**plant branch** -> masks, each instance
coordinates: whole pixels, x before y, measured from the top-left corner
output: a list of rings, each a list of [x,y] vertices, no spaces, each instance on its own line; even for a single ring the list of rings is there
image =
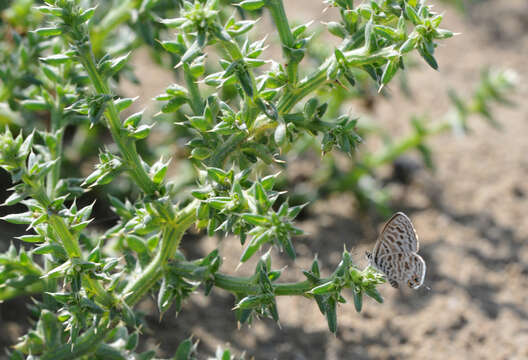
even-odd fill
[[[135,141],[123,134],[119,113],[113,101],[109,101],[105,113],[109,130],[121,153],[127,164],[128,169],[131,176],[141,189],[148,195],[155,195],[157,188],[156,184],[152,181],[143,166],[139,155],[136,148]],[[93,54],[90,50],[90,46],[80,47],[80,54],[79,59],[87,72],[90,79],[97,93],[103,95],[108,95],[111,93],[108,86],[98,73],[94,60]]]
[[[157,254],[147,267],[134,281],[130,282],[123,291],[125,295],[127,304],[132,306],[146,294],[151,287],[160,279],[163,274],[163,270],[168,260],[174,256],[184,234],[196,219],[196,209],[198,205],[198,201],[193,201],[176,216],[174,223],[164,229],[160,245]]]

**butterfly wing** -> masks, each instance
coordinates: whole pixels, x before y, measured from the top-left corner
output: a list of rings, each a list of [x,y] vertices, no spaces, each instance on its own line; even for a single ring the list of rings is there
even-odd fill
[[[423,283],[425,277],[426,265],[422,257],[414,253],[407,253],[400,252],[383,255],[379,258],[376,267],[383,272],[392,286],[396,288],[401,285],[405,284],[414,289],[419,288]]]
[[[402,251],[400,252],[418,252],[419,248],[418,237],[411,221],[403,212],[398,212],[392,216],[392,218],[386,223],[380,235],[380,239],[384,242],[387,242],[393,248],[398,250],[394,252]]]
[[[425,276],[426,270],[426,266],[425,262],[421,256],[411,252],[409,260],[409,265],[412,271],[407,272],[407,277],[406,282],[408,286],[414,289],[418,288],[423,284]]]
[[[385,274],[388,280],[393,287],[406,283],[413,288],[417,288],[422,285],[425,274],[425,261],[416,253],[419,247],[417,234],[411,221],[405,214],[398,212],[391,217],[384,227],[369,258],[372,265]]]
[[[394,214],[385,225],[375,245],[371,256],[374,263],[375,263],[377,258],[391,253],[404,252],[418,252],[418,239],[413,226],[409,218],[401,212]]]

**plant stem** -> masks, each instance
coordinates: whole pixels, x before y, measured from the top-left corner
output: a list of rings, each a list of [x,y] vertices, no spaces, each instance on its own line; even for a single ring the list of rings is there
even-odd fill
[[[317,89],[327,81],[334,80],[328,78],[327,72],[331,67],[335,66],[335,55],[331,55],[317,70],[300,81],[297,87],[293,89],[287,88],[278,105],[278,109],[279,113],[284,114],[288,113],[295,105],[305,97]],[[354,67],[359,68],[363,66],[393,58],[399,55],[392,45],[381,49],[373,53],[369,53],[365,47],[345,52],[343,54],[346,59],[348,68]]]
[[[54,214],[48,217],[48,221],[53,230],[61,241],[70,259],[79,258],[83,256],[77,239],[70,231],[63,218]],[[88,292],[94,294],[96,300],[106,306],[112,306],[115,302],[113,296],[108,292],[104,288],[97,280],[91,278],[89,274],[83,273],[82,278],[83,282]]]
[[[278,32],[283,48],[285,47],[293,49],[295,39],[291,31],[289,23],[284,8],[282,0],[266,0],[266,6],[270,12]],[[287,68],[289,83],[290,86],[295,87],[298,79],[298,63],[290,60]],[[286,56],[285,52],[282,53]]]
[[[126,297],[125,300],[127,304],[131,306],[141,299],[146,292],[160,279],[163,274],[163,270],[168,260],[174,256],[178,248],[183,235],[189,227],[193,224],[196,219],[196,209],[198,205],[198,200],[191,203],[178,214],[174,223],[164,229],[160,246],[156,255],[149,265],[145,269],[134,281],[130,282],[123,291]]]
[[[450,123],[446,120],[438,123],[428,128],[423,132],[416,132],[396,142],[385,147],[377,153],[371,154],[364,157],[363,164],[368,168],[373,169],[383,164],[394,161],[398,157],[407,151],[418,146],[428,137],[442,132],[450,128]]]
[[[119,114],[113,102],[109,100],[105,114],[111,134],[128,166],[129,171],[131,176],[140,188],[148,195],[155,195],[158,186],[152,181],[142,165],[140,157],[136,149],[135,141],[122,134]],[[83,47],[80,56],[80,61],[84,67],[95,89],[98,94],[109,95],[110,91],[108,86],[98,73],[94,60],[93,54],[88,47]]]
[[[255,284],[254,277],[237,277],[219,273],[214,274],[214,286],[228,291],[234,293],[241,293],[251,295],[258,294],[262,291],[259,285]],[[286,296],[305,295],[316,286],[318,286],[307,280],[302,282],[282,283],[278,283],[272,284],[274,290],[274,294],[278,296]],[[191,280],[200,281],[204,281],[203,274],[208,272],[198,271],[201,266],[192,262],[184,261],[176,261],[171,264],[170,271],[178,275]],[[334,274],[329,277],[320,279],[320,284],[327,282],[333,279]]]
[[[36,294],[42,294],[46,289],[46,282],[43,280],[37,280],[37,281],[21,289],[11,287],[7,287],[0,289],[0,302],[7,301],[14,298],[22,296],[26,296]]]
[[[195,80],[191,74],[184,70],[184,77],[188,88],[190,93],[191,98],[190,105],[194,113],[198,116],[203,114],[204,104],[199,90],[198,85]]]
[[[301,80],[296,88],[294,89],[287,88],[277,107],[280,114],[288,114],[294,106],[306,96],[318,88],[327,81],[326,76],[327,69],[331,62],[332,58],[329,58],[320,66],[318,70]]]
[[[97,346],[105,337],[110,329],[114,328],[118,324],[115,320],[110,323],[107,319],[103,324],[99,324],[99,326],[91,328],[80,336],[75,343],[75,346],[68,344],[63,345],[52,351],[47,352],[39,358],[42,360],[51,360],[72,359],[95,352],[97,350]]]
[[[215,152],[211,158],[210,162],[213,167],[217,167],[222,168],[225,161],[229,154],[235,150],[246,138],[247,135],[244,133],[237,133],[230,136]]]
[[[56,140],[55,147],[50,149],[52,160],[57,160],[47,177],[47,192],[50,197],[53,198],[55,197],[55,188],[60,178],[61,162],[61,158],[63,146],[63,131],[58,131],[61,129],[62,125],[63,104],[61,100],[61,96],[59,95],[55,105],[51,111],[51,134],[57,134],[57,138]]]

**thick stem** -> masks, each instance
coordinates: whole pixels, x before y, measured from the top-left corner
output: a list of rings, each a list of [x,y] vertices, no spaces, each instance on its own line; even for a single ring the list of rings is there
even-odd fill
[[[319,69],[299,82],[298,86],[294,89],[287,89],[284,95],[281,99],[278,105],[278,110],[280,114],[286,114],[290,112],[295,105],[305,97],[318,88],[327,81],[326,76],[327,69],[332,60],[329,59],[319,67]]]
[[[212,166],[216,167],[223,168],[224,163],[230,153],[234,151],[246,138],[247,135],[244,133],[238,133],[230,136],[215,152],[211,158],[210,162]]]
[[[48,219],[49,224],[60,240],[66,251],[70,259],[81,258],[82,254],[77,238],[71,233],[63,218],[58,215],[52,214]],[[91,278],[89,274],[83,274],[82,277],[83,282],[87,290],[87,292],[92,293],[97,301],[106,306],[112,306],[114,303],[114,299],[111,294],[107,292],[101,284],[96,280]]]
[[[57,160],[50,172],[47,176],[47,190],[48,194],[51,198],[55,198],[55,188],[60,178],[61,162],[61,158],[63,146],[63,131],[59,132],[62,126],[63,118],[62,116],[63,112],[63,106],[60,95],[55,106],[51,112],[51,133],[57,134],[57,140],[54,148],[50,149],[51,153],[52,160]]]
[[[295,89],[287,88],[278,106],[279,113],[284,114],[288,113],[295,105],[305,97],[317,89],[327,81],[333,79],[327,79],[327,72],[330,67],[335,66],[336,58],[332,55],[313,73],[301,80]],[[398,52],[394,50],[393,46],[380,49],[374,53],[369,53],[366,48],[361,48],[342,53],[346,59],[348,68],[354,67],[359,68],[365,65],[374,63],[398,56]]]
[[[191,98],[190,105],[194,113],[198,116],[203,114],[204,107],[204,103],[199,90],[198,85],[192,75],[185,71],[184,72],[184,77],[188,88],[190,93]]]
[[[91,328],[80,336],[75,343],[75,347],[70,344],[66,344],[46,353],[39,358],[42,360],[52,360],[73,359],[81,357],[81,356],[91,354],[97,350],[97,345],[101,343],[109,330],[113,328],[117,325],[116,320],[109,324],[107,319],[103,324],[99,324],[99,326]]]
[[[237,293],[252,295],[258,294],[262,291],[259,285],[255,284],[254,278],[250,277],[237,277],[219,273],[214,274],[214,286],[236,294]],[[302,282],[290,283],[274,283],[273,286],[275,296],[286,296],[307,295],[316,285],[307,280]],[[204,281],[203,274],[208,272],[200,271],[200,265],[191,262],[183,261],[176,261],[171,264],[170,271],[191,280],[200,281]],[[332,280],[335,275],[329,277],[320,279],[319,284],[322,284]]]
[[[266,6],[270,12],[279,35],[283,47],[293,49],[295,40],[290,28],[282,0],[266,0]],[[298,77],[298,62],[291,61],[291,59],[288,59],[289,61],[287,69],[289,82],[291,86],[295,87]],[[287,57],[286,52],[282,53]]]
[[[119,114],[113,102],[109,100],[105,114],[111,134],[128,166],[129,171],[131,176],[140,188],[148,195],[155,195],[157,188],[156,184],[152,181],[142,165],[140,157],[136,149],[135,141],[122,134]],[[110,91],[107,85],[98,72],[94,60],[93,55],[90,50],[86,50],[80,55],[80,60],[88,74],[88,75],[98,94],[110,95]]]
[[[128,305],[132,306],[144,296],[148,291],[161,277],[165,266],[168,260],[174,256],[179,246],[181,239],[186,231],[194,222],[196,218],[196,209],[199,203],[196,201],[190,204],[178,214],[174,224],[165,228],[162,237],[160,246],[156,255],[152,261],[138,277],[127,285],[123,292],[126,296],[125,300]]]
[[[47,285],[44,280],[39,280],[27,286],[22,289],[10,287],[7,287],[0,289],[0,302],[7,301],[19,297],[23,296],[27,296],[35,294],[41,294],[46,291]]]

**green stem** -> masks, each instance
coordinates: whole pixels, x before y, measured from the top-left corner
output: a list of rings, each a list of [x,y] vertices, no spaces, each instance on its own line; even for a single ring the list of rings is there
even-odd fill
[[[140,188],[148,195],[155,195],[158,186],[152,181],[142,165],[140,157],[136,149],[135,141],[127,137],[121,130],[121,123],[117,109],[112,101],[109,100],[105,114],[111,134],[128,166],[129,171],[131,176]],[[81,55],[80,60],[88,74],[88,75],[98,94],[110,94],[109,87],[101,77],[97,70],[92,52],[86,49]]]
[[[67,254],[70,259],[78,258],[82,258],[82,252],[77,238],[70,230],[68,226],[62,217],[56,214],[50,214],[47,221],[53,231],[61,242]],[[83,279],[89,292],[94,294],[97,301],[105,305],[110,306],[114,304],[114,299],[101,285],[98,281],[93,280],[88,274],[84,274]],[[30,177],[23,176],[23,181],[33,188],[34,192],[33,197],[43,205],[48,208],[51,203],[46,193],[42,187],[34,183]]]
[[[214,278],[215,286],[234,293],[254,294],[258,294],[262,292],[260,286],[251,284],[252,278],[239,278],[222,274],[216,274]],[[285,296],[306,295],[309,291],[315,287],[315,285],[307,280],[302,282],[292,283],[273,284],[274,294],[277,296]],[[331,280],[331,278],[326,279],[321,279],[321,283],[323,283]]]
[[[247,135],[242,132],[241,133],[237,133],[230,136],[215,152],[211,158],[210,162],[212,166],[222,168],[225,161],[229,154],[235,150],[246,138]]]
[[[313,73],[299,82],[298,86],[294,89],[287,88],[284,95],[281,99],[278,105],[278,110],[280,114],[288,114],[296,104],[327,81],[326,76],[327,69],[331,62],[331,58],[321,65],[318,70]]]
[[[201,96],[197,83],[193,76],[188,72],[184,70],[184,77],[188,88],[190,93],[191,98],[190,105],[194,113],[198,116],[203,114],[204,107],[204,103]]]
[[[266,6],[270,12],[275,25],[279,34],[282,45],[293,50],[295,39],[291,31],[287,16],[283,4],[283,0],[266,0]],[[298,63],[290,60],[289,61],[287,69],[289,82],[291,86],[295,86],[298,79]],[[286,56],[285,52],[282,53]]]
[[[283,114],[287,113],[300,101],[305,97],[317,89],[327,81],[333,79],[327,79],[327,72],[329,68],[335,66],[336,59],[332,54],[315,72],[301,80],[296,88],[287,88],[279,103],[278,108],[279,113]],[[394,50],[394,46],[391,46],[380,49],[374,53],[369,53],[365,47],[348,51],[343,53],[346,59],[348,68],[354,67],[359,68],[365,65],[371,64],[398,56],[398,52]]]
[[[260,286],[256,284],[253,277],[237,277],[219,273],[214,274],[214,286],[236,294],[237,293],[252,295],[259,294],[262,290]],[[280,283],[272,284],[275,296],[286,296],[307,295],[312,289],[318,285],[307,280],[302,282]],[[207,274],[207,271],[200,271],[201,266],[192,262],[184,261],[175,261],[171,264],[170,271],[178,275],[194,281],[205,281],[202,274]],[[332,280],[336,274],[334,273],[329,278],[320,278],[319,285]]]
[[[48,217],[49,224],[60,240],[70,259],[79,258],[83,256],[77,239],[70,231],[63,218],[58,215],[53,214]],[[82,277],[83,282],[88,292],[94,294],[96,300],[102,304],[109,307],[113,305],[115,301],[111,294],[105,290],[103,286],[96,280],[91,278],[89,274],[83,274]]]
[[[189,227],[193,224],[196,219],[196,209],[199,203],[194,201],[181,211],[176,218],[175,223],[168,226],[164,229],[160,246],[156,255],[149,265],[145,269],[135,280],[129,283],[123,292],[126,297],[125,302],[131,306],[141,299],[156,282],[160,279],[163,274],[163,270],[168,260],[174,256],[179,246],[183,235]]]
[[[42,294],[46,290],[47,286],[46,282],[43,280],[39,280],[27,286],[22,289],[10,287],[7,287],[0,289],[0,302],[7,301],[14,298],[23,296],[27,296],[35,294]]]
[[[55,188],[57,184],[60,179],[60,175],[61,165],[62,159],[61,158],[63,146],[63,131],[59,132],[62,126],[63,116],[62,118],[63,110],[63,104],[59,95],[56,105],[51,112],[51,133],[57,133],[57,140],[54,147],[50,148],[52,160],[58,159],[50,172],[47,176],[47,191],[50,197],[53,198],[55,197]]]
[[[396,142],[385,147],[377,153],[365,156],[363,163],[366,168],[373,169],[386,163],[394,161],[398,157],[409,150],[414,148],[423,143],[424,139],[428,137],[442,132],[449,129],[450,125],[448,121],[442,121],[428,128],[423,132],[416,132]]]
[[[97,349],[97,345],[102,341],[103,341],[109,330],[113,328],[117,325],[117,321],[112,321],[110,324],[107,319],[104,323],[90,329],[81,335],[76,341],[74,346],[71,344],[66,344],[46,353],[39,358],[42,360],[51,360],[74,359],[86,355],[94,353]]]

